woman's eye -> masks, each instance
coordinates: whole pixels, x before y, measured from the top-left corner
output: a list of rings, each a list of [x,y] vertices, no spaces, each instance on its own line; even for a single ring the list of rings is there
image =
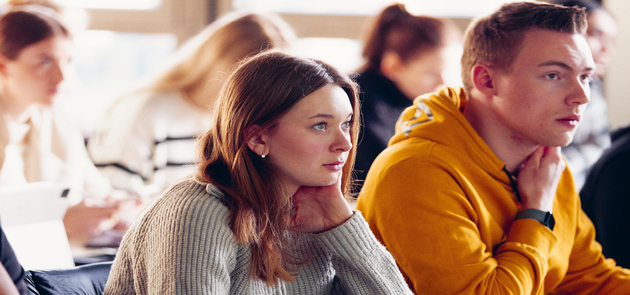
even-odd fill
[[[344,123],[343,122],[342,127],[344,129],[350,129],[352,125],[352,121],[348,121]]]
[[[580,77],[582,81],[586,83],[590,83],[592,79],[591,75],[587,74],[585,74]]]
[[[326,124],[325,122],[321,122],[321,123],[316,124],[312,127],[317,130],[324,131],[326,130]]]
[[[44,66],[48,66],[52,65],[52,60],[47,58],[45,60],[44,58],[41,62],[41,65]]]

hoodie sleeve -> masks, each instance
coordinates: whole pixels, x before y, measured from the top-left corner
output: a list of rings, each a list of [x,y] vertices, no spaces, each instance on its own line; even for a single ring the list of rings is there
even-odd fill
[[[595,229],[591,221],[581,209],[577,215],[577,228],[575,234],[575,242],[569,260],[569,267],[562,283],[558,286],[557,290],[561,290],[559,294],[622,294],[627,293],[630,288],[630,270],[616,266],[615,261],[611,259],[606,259],[602,253],[602,248],[599,243],[595,241]]]
[[[548,258],[557,242],[553,232],[535,220],[525,219],[514,221],[497,222],[488,216],[501,215],[505,208],[486,206],[481,198],[498,198],[498,196],[481,196],[464,190],[474,188],[468,180],[455,178],[455,171],[448,171],[433,162],[407,159],[387,168],[372,180],[369,175],[359,198],[357,209],[362,211],[371,228],[392,254],[417,294],[534,294],[543,292],[544,279],[548,269]],[[479,191],[492,192],[487,187]]]

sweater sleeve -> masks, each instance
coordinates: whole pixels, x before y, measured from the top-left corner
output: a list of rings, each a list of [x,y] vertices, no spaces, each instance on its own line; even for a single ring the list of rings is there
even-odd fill
[[[363,211],[377,237],[383,241],[418,294],[534,294],[541,291],[548,266],[546,261],[557,241],[553,233],[537,221],[528,219],[500,222],[493,221],[487,216],[504,216],[506,208],[486,206],[481,198],[499,198],[503,196],[475,196],[471,191],[465,192],[463,187],[475,188],[465,183],[460,184],[451,173],[433,163],[418,161],[403,161],[379,178],[369,179],[372,183],[366,183],[360,196],[357,209]]]
[[[341,225],[329,231],[315,235],[315,241],[326,251],[332,254],[331,261],[336,274],[333,293],[338,294],[412,294],[390,253],[375,238],[359,211],[355,211],[352,217]]]
[[[106,290],[106,294],[129,294],[134,292],[142,294],[229,294],[231,286],[231,274],[235,267],[238,246],[228,226],[228,210],[217,199],[204,194],[204,186],[198,186],[193,190],[180,190],[176,187],[164,197],[158,199],[154,205],[142,219],[140,223],[136,223],[124,239],[113,266]]]

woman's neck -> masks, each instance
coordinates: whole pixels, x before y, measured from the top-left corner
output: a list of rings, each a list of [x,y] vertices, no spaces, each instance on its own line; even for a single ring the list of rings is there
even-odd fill
[[[17,123],[26,123],[30,117],[29,110],[32,106],[32,104],[12,97],[6,92],[0,92],[0,104],[11,121]]]

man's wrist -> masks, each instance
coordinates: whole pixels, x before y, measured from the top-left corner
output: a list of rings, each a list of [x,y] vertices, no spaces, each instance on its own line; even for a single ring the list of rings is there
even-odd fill
[[[555,220],[551,212],[539,210],[539,209],[530,208],[522,210],[517,214],[515,219],[526,219],[526,218],[538,220],[542,224],[546,226],[552,231],[555,225]]]

